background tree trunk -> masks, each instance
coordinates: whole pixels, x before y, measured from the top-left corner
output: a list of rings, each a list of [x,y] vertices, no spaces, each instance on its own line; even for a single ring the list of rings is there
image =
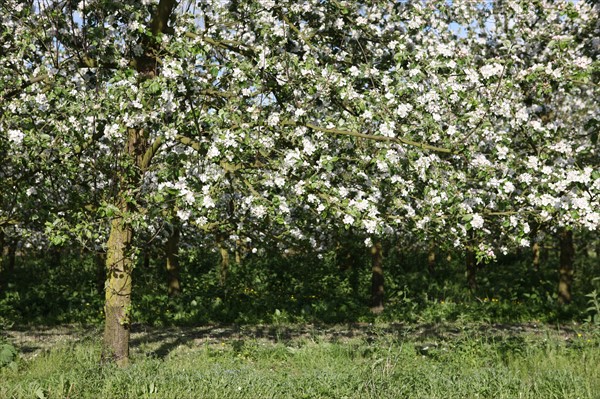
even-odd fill
[[[383,259],[382,246],[381,242],[376,242],[371,249],[372,262],[371,307],[371,312],[377,314],[382,312],[384,308],[384,287],[383,264]]]
[[[2,288],[4,284],[5,276],[6,273],[7,253],[8,248],[5,245],[5,236],[4,232],[0,229],[0,288]]]
[[[472,247],[466,248],[466,255],[465,259],[466,265],[466,270],[467,282],[469,289],[473,292],[477,289],[476,272],[477,268],[475,252]]]
[[[48,250],[49,259],[48,259],[52,267],[56,267],[57,268],[61,266],[62,262],[63,251],[63,247],[59,246],[56,246],[52,245]]]
[[[346,274],[354,297],[359,296],[359,268],[357,265],[357,258],[354,246],[346,245],[339,243],[336,246],[336,262],[340,271]]]
[[[168,239],[166,245],[166,255],[167,261],[166,266],[168,282],[168,295],[171,297],[178,296],[181,292],[181,288],[179,270],[179,249],[180,231],[179,226],[173,225],[173,230]]]
[[[225,289],[230,260],[229,252],[222,242],[222,238],[218,238],[217,241],[219,252],[221,256],[221,260],[219,264],[219,282],[222,288]]]
[[[534,272],[538,273],[540,269],[540,264],[541,244],[537,241],[536,240],[533,244],[532,249],[532,264]]]
[[[5,247],[6,251],[6,270],[9,275],[13,273],[15,268],[16,262],[16,253],[18,241],[9,241]]]
[[[150,267],[150,250],[148,246],[143,250],[143,263],[142,261],[143,266],[145,269],[149,269]]]
[[[10,237],[7,240],[5,236],[4,242],[0,248],[0,288],[6,286],[13,276],[16,263],[16,255],[18,243],[18,240]]]
[[[107,256],[106,252],[97,252],[94,256],[96,267],[96,287],[98,294],[105,293],[105,285],[107,277],[106,269],[107,261]]]
[[[560,251],[559,274],[558,297],[559,304],[567,304],[571,302],[572,298],[572,285],[574,270],[573,262],[575,253],[573,239],[573,232],[564,227],[560,233]]]
[[[243,247],[241,240],[236,240],[236,244],[235,251],[234,256],[235,254],[235,264],[239,266],[242,262],[242,254],[241,250]]]
[[[429,275],[432,276],[435,274],[436,259],[435,244],[431,243],[429,246],[427,262],[427,266]]]
[[[537,223],[533,223],[530,234],[530,239],[532,243],[532,268],[535,273],[537,273],[540,271],[541,255],[543,243],[540,239],[539,231],[540,227]]]

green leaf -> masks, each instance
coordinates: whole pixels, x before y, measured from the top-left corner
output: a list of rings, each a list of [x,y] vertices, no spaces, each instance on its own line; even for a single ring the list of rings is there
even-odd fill
[[[58,246],[62,245],[65,241],[64,237],[59,235],[56,235],[51,238],[51,243],[56,246]]]
[[[0,344],[0,367],[10,366],[16,359],[17,355],[17,351],[15,347],[11,344],[7,343],[2,343],[4,344]]]
[[[42,388],[40,387],[38,387],[35,392],[36,397],[39,399],[45,399],[47,398]]]

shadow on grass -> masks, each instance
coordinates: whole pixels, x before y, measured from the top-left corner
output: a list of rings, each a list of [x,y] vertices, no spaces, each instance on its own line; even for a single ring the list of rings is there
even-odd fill
[[[26,326],[14,327],[8,330],[4,330],[2,335],[8,338],[19,350],[22,355],[30,356],[40,352],[46,351],[61,345],[73,345],[84,341],[96,339],[101,336],[99,327],[95,326],[91,327],[87,327],[68,325],[63,326]]]
[[[568,344],[575,341],[584,329],[580,329],[575,326],[559,326],[539,325],[535,323],[505,324],[458,323],[414,324],[393,323],[389,324],[351,323],[330,325],[305,324],[293,325],[208,325],[196,327],[171,327],[167,328],[151,327],[140,324],[133,324],[130,344],[133,352],[140,352],[146,355],[163,359],[180,346],[191,347],[233,345],[234,349],[248,341],[260,341],[271,344],[298,345],[304,342],[327,343],[344,343],[360,341],[367,345],[412,343],[417,347],[425,347],[438,348],[461,345],[475,340],[492,345],[500,351],[513,352],[523,348],[526,340],[537,340],[541,342],[548,337],[558,337]],[[56,327],[29,326],[15,327],[3,331],[2,335],[18,348],[19,352],[27,357],[62,346],[70,347],[82,342],[100,342],[102,338],[102,328],[97,326],[89,327],[67,325]]]
[[[386,340],[393,344],[408,342],[414,343],[416,347],[441,347],[449,344],[454,345],[463,341],[480,340],[492,344],[502,352],[513,352],[518,351],[525,346],[526,337],[542,339],[550,334],[568,341],[577,335],[577,331],[571,326],[541,326],[534,323],[512,324],[476,324],[460,325],[456,323],[448,324],[395,324],[378,325],[367,323],[353,323],[344,325],[259,325],[255,326],[213,325],[198,327],[174,328],[159,328],[135,325],[132,329],[131,349],[149,349],[144,351],[146,355],[163,359],[180,346],[196,347],[228,343],[236,347],[244,344],[246,340],[256,340],[274,344],[281,343],[287,345],[305,341],[336,343],[343,343],[361,339],[366,344],[377,344]]]

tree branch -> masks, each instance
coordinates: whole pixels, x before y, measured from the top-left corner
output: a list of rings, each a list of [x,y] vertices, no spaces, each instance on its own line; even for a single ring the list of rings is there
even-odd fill
[[[162,146],[163,142],[162,138],[158,137],[151,146],[147,149],[142,158],[140,169],[144,172],[147,170],[150,165],[153,158],[158,151],[161,146]]]
[[[154,37],[160,33],[172,33],[172,28],[168,28],[168,22],[171,15],[177,3],[177,0],[160,0],[156,12],[151,21],[150,24],[151,31]]]
[[[44,81],[49,78],[49,74],[43,74],[31,78],[25,82],[15,89],[14,89],[3,96],[0,96],[0,101],[6,101],[10,100],[15,97],[28,87],[36,83]]]
[[[177,141],[178,141],[182,144],[190,147],[197,151],[199,151],[202,149],[201,144],[200,142],[195,141],[192,139],[188,137],[181,135],[177,135],[176,137]]]
[[[351,136],[359,138],[377,141],[391,142],[401,144],[413,146],[426,150],[450,154],[455,154],[456,152],[451,149],[439,147],[424,143],[417,142],[409,139],[398,137],[377,136],[353,131],[334,128],[324,128],[312,123],[299,124],[292,121],[283,123],[294,126],[302,125],[311,129],[325,133],[332,134]]]

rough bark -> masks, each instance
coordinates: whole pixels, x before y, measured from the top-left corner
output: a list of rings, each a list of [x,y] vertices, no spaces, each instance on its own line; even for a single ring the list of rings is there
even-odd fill
[[[131,226],[121,218],[116,218],[112,221],[107,250],[107,277],[105,293],[105,325],[102,357],[104,361],[114,361],[117,365],[122,367],[127,365],[129,361],[129,342],[130,332],[132,273],[133,266],[132,255],[132,246],[133,232]]]
[[[181,292],[181,288],[179,270],[179,250],[180,230],[178,226],[173,226],[173,230],[166,243],[166,255],[167,261],[166,263],[168,291],[168,295],[172,297],[179,295]]]
[[[572,298],[572,286],[574,271],[574,257],[575,253],[573,239],[573,232],[565,228],[560,233],[560,251],[559,274],[558,297],[559,304],[567,304],[571,302]]]
[[[117,198],[117,206],[119,213],[112,221],[107,247],[106,263],[107,269],[107,280],[105,286],[105,327],[102,357],[104,361],[113,361],[120,366],[126,366],[129,361],[129,330],[131,314],[131,298],[133,262],[133,229],[128,217],[137,211],[131,199],[131,194],[139,185],[157,147],[148,145],[145,131],[141,129],[129,128],[128,133],[128,138],[125,149],[131,163],[130,168],[122,172],[119,176],[119,190]]]
[[[371,247],[372,267],[371,292],[371,307],[370,305],[371,312],[376,314],[382,312],[384,308],[384,287],[383,264],[383,254],[381,242],[377,242]]]

